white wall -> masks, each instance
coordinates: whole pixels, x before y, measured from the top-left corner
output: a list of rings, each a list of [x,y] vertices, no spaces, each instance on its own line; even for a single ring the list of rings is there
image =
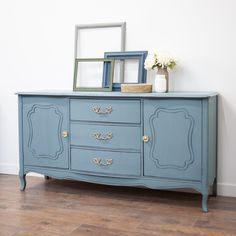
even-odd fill
[[[219,146],[218,151],[219,155],[218,170],[219,194],[231,196],[236,196],[236,160],[235,156],[236,150],[235,140],[236,126],[236,88],[235,84],[236,76],[235,64],[236,46],[236,33],[235,29],[236,17],[235,11],[236,7],[236,0],[155,0],[131,1],[119,0],[115,1],[107,0],[72,0],[68,1],[64,0],[0,0],[0,135],[0,172],[11,173],[17,173],[18,165],[17,97],[13,93],[21,90],[58,89],[72,89],[74,36],[74,24],[127,21],[127,50],[146,50],[163,49],[169,51],[178,57],[180,66],[170,74],[171,80],[171,88],[176,91],[192,90],[209,91],[216,91],[220,92],[219,111]],[[96,38],[93,43],[97,44]]]

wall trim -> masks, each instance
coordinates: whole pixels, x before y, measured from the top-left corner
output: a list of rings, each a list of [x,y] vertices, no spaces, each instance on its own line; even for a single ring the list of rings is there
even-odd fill
[[[220,196],[232,197],[236,197],[236,184],[222,183],[218,183],[217,188],[218,186],[218,193],[216,193]],[[14,175],[18,175],[18,165],[8,164],[0,164],[0,174],[7,174]],[[41,177],[43,176],[35,173],[30,173],[27,175],[32,176],[36,176]]]
[[[8,164],[0,164],[0,174],[7,174],[14,175],[18,175],[19,171],[19,167],[18,165]],[[30,173],[27,175],[32,176],[42,177],[42,175],[35,173]]]
[[[18,175],[18,165],[8,164],[0,164],[0,173],[3,174],[7,174]]]
[[[217,194],[220,196],[235,197],[236,197],[236,184],[222,183],[218,183],[217,186],[218,190],[217,188]]]

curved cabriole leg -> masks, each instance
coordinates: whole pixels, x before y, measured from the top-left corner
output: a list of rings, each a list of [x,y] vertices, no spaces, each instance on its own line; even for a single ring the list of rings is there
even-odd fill
[[[207,202],[208,204],[208,195],[206,194],[202,194],[202,209],[204,212],[208,212],[208,207]]]
[[[26,184],[26,175],[22,175],[24,176],[19,176],[20,180],[20,190],[23,191],[25,190]]]

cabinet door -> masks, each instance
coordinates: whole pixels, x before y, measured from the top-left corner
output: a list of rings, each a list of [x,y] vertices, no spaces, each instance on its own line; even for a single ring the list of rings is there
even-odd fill
[[[40,166],[53,167],[64,168],[68,168],[68,138],[62,136],[63,131],[68,131],[68,102],[66,98],[33,97],[23,97],[23,140],[24,162],[25,165]]]
[[[180,100],[176,99],[150,100],[144,100],[144,135],[149,136],[149,141],[144,143],[144,176],[150,176],[161,177],[173,179],[193,180],[200,181],[201,179],[201,123],[201,119],[202,109],[201,100],[190,100],[184,99]]]

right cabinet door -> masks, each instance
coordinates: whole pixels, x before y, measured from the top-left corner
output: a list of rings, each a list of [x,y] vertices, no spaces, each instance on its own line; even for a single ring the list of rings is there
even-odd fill
[[[189,180],[200,181],[201,179],[201,166],[202,162],[201,147],[201,141],[202,127],[201,123],[202,117],[202,103],[200,99],[146,99],[144,102],[144,137],[147,136],[144,140],[144,176],[150,176],[163,178]]]

